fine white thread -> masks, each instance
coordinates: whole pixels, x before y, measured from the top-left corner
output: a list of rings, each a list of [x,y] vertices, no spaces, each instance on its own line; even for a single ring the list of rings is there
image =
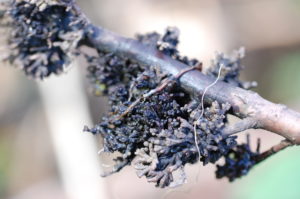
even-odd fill
[[[98,155],[100,155],[104,152],[104,148],[103,148],[98,151]]]
[[[223,64],[221,64],[219,69],[217,78],[216,79],[213,83],[206,87],[203,93],[201,100],[201,113],[198,119],[195,121],[194,126],[194,139],[197,151],[199,155],[199,161],[201,161],[201,155],[197,140],[197,125],[202,117],[203,117],[205,109],[204,111],[204,98],[208,90],[212,87],[219,81],[221,75],[222,67],[223,69]]]

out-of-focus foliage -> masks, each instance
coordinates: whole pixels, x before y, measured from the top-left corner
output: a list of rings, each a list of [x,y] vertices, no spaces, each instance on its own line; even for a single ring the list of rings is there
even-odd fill
[[[9,147],[7,141],[6,143],[6,139],[2,139],[1,137],[2,137],[0,134],[0,196],[1,198],[5,196],[7,190],[6,189],[8,186],[9,178],[8,180],[10,168],[11,152],[9,151]]]
[[[299,148],[295,147],[293,148],[287,149],[259,165],[251,171],[251,175],[249,175],[249,178],[244,178],[240,180],[240,183],[234,185],[236,191],[235,191],[233,199],[241,199],[239,198],[248,199],[280,199],[284,198],[289,199],[298,199],[300,194],[299,189],[299,183],[300,175],[299,171],[300,165],[300,160],[294,157],[298,157],[300,152]]]
[[[279,99],[280,102],[292,102],[290,103],[296,102],[300,100],[300,51],[297,51],[277,58],[273,68],[270,74],[272,78],[273,92],[271,93],[274,98]]]

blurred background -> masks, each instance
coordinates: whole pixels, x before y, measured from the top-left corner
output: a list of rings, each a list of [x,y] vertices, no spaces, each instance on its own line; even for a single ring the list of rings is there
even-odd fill
[[[101,149],[101,138],[82,132],[83,126],[97,124],[107,109],[106,98],[92,97],[86,78],[86,67],[80,59],[68,73],[42,82],[30,80],[19,70],[2,64],[0,68],[0,199],[153,199],[183,199],[201,198],[218,199],[300,199],[300,191],[298,187],[300,183],[300,147],[294,147],[284,151],[255,167],[248,176],[229,184],[226,179],[220,180],[215,179],[214,166],[187,165],[186,169],[188,174],[188,183],[180,188],[168,190],[157,189],[143,178],[139,179],[132,168],[128,167],[121,172],[103,180],[100,175],[110,162],[108,155],[98,156],[96,151]],[[125,36],[132,37],[137,33],[153,31],[163,32],[167,26],[177,26],[181,31],[181,40],[180,49],[182,54],[198,58],[208,66],[216,51],[228,53],[241,46],[246,47],[245,69],[242,75],[243,80],[256,80],[259,85],[256,91],[273,102],[286,104],[291,108],[300,111],[300,0],[129,0],[77,0],[83,10],[93,22]],[[254,148],[257,137],[262,137],[262,151],[282,140],[279,136],[263,131],[251,131],[245,132],[253,134],[252,141]],[[241,134],[240,140],[245,141],[245,134]]]

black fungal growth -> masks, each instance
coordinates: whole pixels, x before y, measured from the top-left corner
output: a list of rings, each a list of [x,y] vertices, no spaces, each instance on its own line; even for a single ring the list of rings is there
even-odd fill
[[[117,172],[127,165],[133,165],[139,177],[145,176],[149,182],[155,183],[157,187],[173,187],[183,184],[186,180],[183,165],[196,163],[200,160],[203,164],[214,163],[231,153],[237,147],[236,136],[223,137],[222,133],[227,121],[227,113],[230,108],[229,104],[220,104],[216,101],[205,106],[204,115],[200,117],[202,112],[198,102],[194,101],[190,95],[184,92],[176,80],[172,81],[167,87],[146,99],[139,102],[125,117],[119,118],[136,100],[159,86],[163,82],[170,78],[155,68],[147,69],[125,58],[102,52],[98,52],[98,56],[85,56],[90,64],[88,68],[88,76],[94,88],[95,94],[104,94],[109,96],[110,111],[99,124],[92,128],[84,129],[94,134],[100,134],[104,140],[104,152],[111,153],[118,152],[122,155],[115,159],[116,163],[112,171],[103,175],[106,176]],[[194,66],[201,63],[197,60],[188,58],[180,55],[177,49],[179,31],[175,28],[168,28],[163,36],[155,32],[149,34],[136,36],[138,40],[149,47],[155,47],[163,53],[190,66]],[[230,177],[234,175],[217,176],[220,177]],[[195,133],[197,143],[195,143]]]
[[[218,75],[220,67],[222,67],[222,70],[220,76],[220,80],[224,81],[235,86],[240,87],[245,89],[249,89],[253,88],[257,86],[257,82],[246,82],[239,80],[240,72],[244,67],[241,62],[245,55],[245,50],[244,48],[240,48],[240,49],[233,52],[231,56],[228,56],[222,53],[217,53],[215,59],[213,60],[212,61],[211,65],[205,73],[208,75],[216,78]]]
[[[218,178],[226,177],[231,181],[246,174],[256,163],[256,158],[259,153],[250,151],[249,143],[238,145],[235,136],[224,136],[223,132],[228,120],[227,115],[231,108],[229,104],[221,104],[216,101],[204,104],[204,110],[201,110],[202,104],[192,96],[183,90],[177,79],[161,72],[158,68],[142,66],[126,57],[122,57],[112,53],[98,51],[96,56],[79,53],[80,44],[84,44],[85,38],[87,21],[76,6],[73,0],[12,0],[7,3],[5,12],[0,11],[0,17],[10,29],[8,42],[10,50],[7,60],[23,69],[28,76],[39,79],[63,72],[69,64],[73,57],[80,54],[84,56],[89,64],[87,76],[92,85],[95,95],[106,95],[109,99],[110,111],[102,119],[100,123],[91,128],[86,127],[85,130],[94,134],[100,134],[104,141],[103,152],[120,154],[115,158],[115,164],[113,170],[103,175],[106,176],[119,171],[127,165],[132,165],[139,177],[144,177],[150,182],[161,188],[178,186],[186,182],[184,168],[185,164],[193,164],[200,161],[205,165],[209,163],[215,164],[220,159],[225,159],[225,164],[217,167],[216,174]],[[177,49],[179,42],[179,32],[177,28],[169,27],[163,35],[154,32],[144,35],[137,35],[137,40],[149,48],[155,48],[165,55],[170,57],[191,67],[200,70],[201,62],[181,55]],[[223,81],[247,89],[252,87],[256,84],[239,81],[239,73],[242,68],[241,61],[244,55],[243,50],[238,50],[230,58],[222,54],[218,54],[211,67],[206,71],[200,71],[218,79],[220,66],[222,70],[219,81]],[[160,86],[167,82],[165,87]]]
[[[229,151],[230,152],[225,155],[225,163],[223,166],[217,165],[217,169],[216,174],[217,178],[221,178],[226,177],[230,180],[228,181],[233,181],[237,178],[241,177],[248,174],[249,170],[257,163],[257,158],[259,154],[259,141],[256,152],[253,152],[250,148],[249,140],[249,136],[246,144],[242,144],[235,147]]]
[[[60,1],[54,0],[14,0],[7,3],[8,10],[5,15],[11,28],[11,31],[9,35],[9,47],[11,50],[9,57],[7,59],[13,64],[23,69],[28,76],[35,78],[42,79],[53,73],[58,74],[64,71],[69,64],[72,58],[76,53],[76,48],[83,35],[85,20],[77,11],[74,5],[74,0],[68,0]]]

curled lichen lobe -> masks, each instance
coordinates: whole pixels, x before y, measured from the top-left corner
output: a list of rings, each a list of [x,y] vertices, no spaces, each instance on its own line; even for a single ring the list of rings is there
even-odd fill
[[[237,178],[239,178],[247,174],[248,174],[249,170],[257,163],[257,158],[259,154],[259,146],[256,152],[252,151],[250,147],[249,140],[246,144],[241,144],[233,148],[224,156],[225,158],[225,164],[223,165],[217,165],[217,169],[216,174],[217,178],[221,178],[226,177],[230,180],[228,181],[233,181]]]
[[[172,81],[163,89],[147,98],[140,100],[123,118],[118,117],[128,111],[129,107],[143,96],[154,90],[164,82],[171,78],[154,67],[147,69],[125,58],[108,53],[98,52],[98,56],[86,56],[87,60],[90,64],[88,71],[88,76],[93,84],[96,93],[103,93],[109,96],[110,111],[99,124],[92,128],[85,129],[91,133],[102,135],[104,142],[104,151],[111,153],[117,152],[121,153],[112,172],[105,174],[105,176],[117,171],[130,163],[135,168],[139,177],[145,176],[149,182],[154,182],[159,187],[173,187],[185,182],[184,166],[189,163],[196,163],[199,159],[203,164],[214,163],[229,152],[229,150],[236,146],[236,137],[232,136],[224,138],[222,132],[227,121],[226,114],[231,107],[227,104],[220,104],[216,102],[206,105],[203,117],[199,119],[201,111],[199,102],[194,101],[191,95],[183,90],[176,79]],[[180,56],[177,50],[178,38],[178,29],[168,28],[164,37],[154,33],[138,36],[139,41],[149,46],[155,46],[163,53],[192,66],[199,64],[199,61]],[[174,176],[174,172],[179,172],[181,177],[177,180]],[[197,120],[196,131],[194,125]],[[197,144],[195,143],[195,132]],[[200,150],[198,152],[196,144]]]
[[[165,76],[159,74],[154,70],[141,72],[132,82],[130,86],[120,85],[114,86],[109,90],[111,110],[108,116],[104,117],[102,122],[93,128],[87,130],[95,134],[101,134],[104,139],[104,151],[109,152],[120,152],[122,155],[122,160],[133,165],[140,177],[145,176],[149,182],[155,182],[158,187],[174,186],[183,181],[180,179],[173,179],[173,172],[179,170],[183,170],[183,166],[188,163],[196,163],[199,159],[199,154],[203,164],[214,163],[227,153],[230,149],[236,145],[235,137],[229,137],[224,139],[221,134],[224,127],[225,118],[224,114],[228,109],[227,105],[219,105],[216,101],[211,106],[206,108],[205,114],[197,127],[197,143],[200,149],[200,155],[195,145],[194,133],[194,129],[193,125],[200,110],[193,109],[195,102],[175,83],[170,85],[162,91],[141,102],[124,118],[115,120],[116,116],[121,114],[140,96],[156,88]]]
[[[89,65],[88,70],[88,76],[94,88],[95,94],[104,94],[109,96],[110,111],[101,122],[92,128],[86,128],[85,130],[102,136],[104,143],[103,151],[109,153],[117,152],[121,154],[115,159],[116,163],[112,171],[103,175],[106,176],[118,171],[130,164],[134,167],[139,177],[146,177],[149,182],[153,182],[159,187],[174,187],[186,182],[184,168],[185,164],[192,164],[200,161],[205,165],[209,163],[215,163],[222,158],[226,158],[226,164],[222,167],[218,166],[218,177],[227,177],[232,179],[246,173],[240,168],[234,173],[226,169],[229,165],[227,156],[241,146],[237,144],[236,136],[224,136],[223,131],[227,124],[227,115],[231,108],[230,104],[221,104],[215,101],[203,104],[181,88],[178,79],[163,73],[155,67],[144,67],[125,57],[118,56],[112,53],[98,52],[97,56],[86,56]],[[193,67],[200,65],[200,61],[182,56],[177,49],[179,32],[177,28],[168,28],[164,35],[153,33],[137,36],[138,41],[149,47],[156,48],[162,55],[167,56]],[[225,71],[220,80],[243,85],[238,79],[239,70],[241,69],[239,56],[230,59],[222,56],[217,59],[213,68],[208,73],[213,77],[217,66],[223,65]],[[161,87],[167,81],[167,86]]]
[[[58,74],[66,70],[73,56],[77,54],[76,50],[79,42],[83,36],[83,28],[85,24],[85,19],[81,15],[76,8],[73,0],[55,1],[57,0],[12,0],[7,3],[5,17],[8,18],[8,25],[10,28],[8,43],[10,53],[7,59],[13,64],[24,70],[27,75],[34,78],[42,79],[53,73]]]
[[[223,53],[216,53],[215,60],[214,58],[211,62],[211,66],[204,72],[209,76],[216,77],[220,76],[219,77],[220,80],[233,85],[239,87],[246,89],[250,89],[257,86],[257,82],[249,82],[241,81],[240,79],[240,75],[241,71],[244,67],[242,64],[242,60],[245,56],[245,50],[242,46],[240,49],[234,51],[230,56]],[[222,70],[220,74],[219,73],[220,66]]]

